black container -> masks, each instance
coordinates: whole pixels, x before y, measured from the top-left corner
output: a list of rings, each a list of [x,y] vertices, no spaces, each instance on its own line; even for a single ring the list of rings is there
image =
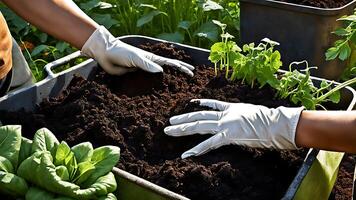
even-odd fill
[[[290,63],[294,61],[298,61],[307,60],[311,66],[318,66],[318,70],[312,70],[310,74],[323,78],[334,80],[338,79],[345,68],[345,64],[337,60],[325,62],[325,53],[327,49],[333,45],[337,38],[332,32],[338,27],[342,25],[337,19],[344,15],[351,14],[356,6],[356,0],[354,0],[348,4],[342,7],[329,9],[312,7],[270,0],[240,0],[241,13],[241,37],[242,43],[258,42],[262,39],[266,37],[281,43],[282,44],[276,48],[281,51],[283,64],[283,69],[287,70]]]

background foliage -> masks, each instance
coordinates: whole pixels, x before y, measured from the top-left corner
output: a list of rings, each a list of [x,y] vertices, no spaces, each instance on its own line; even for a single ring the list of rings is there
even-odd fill
[[[80,8],[97,22],[103,25],[110,30],[113,35],[118,36],[133,34],[145,35],[205,48],[209,48],[213,43],[220,39],[220,28],[212,23],[213,19],[218,20],[228,25],[227,31],[239,39],[239,1],[226,0],[152,0],[73,0]],[[59,41],[36,28],[19,17],[4,5],[0,3],[0,9],[7,21],[13,36],[19,43],[28,62],[37,80],[40,80],[44,78],[43,68],[45,64],[75,51],[75,49],[63,41]],[[81,58],[75,62],[82,62]]]

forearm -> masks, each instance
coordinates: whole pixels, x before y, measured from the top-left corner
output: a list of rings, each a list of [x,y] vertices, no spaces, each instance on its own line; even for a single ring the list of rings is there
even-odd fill
[[[70,0],[2,0],[5,4],[23,18],[39,28],[43,31],[61,40],[63,40],[69,43],[80,50],[86,41],[95,30],[99,26],[82,11],[77,7],[75,3]]]
[[[296,135],[296,143],[298,146],[309,147],[327,150],[347,152],[352,153],[356,153],[356,112],[354,111],[303,111],[300,118],[297,128]]]

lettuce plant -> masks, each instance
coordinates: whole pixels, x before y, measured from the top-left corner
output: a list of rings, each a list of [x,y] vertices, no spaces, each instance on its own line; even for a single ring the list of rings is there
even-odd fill
[[[94,149],[91,143],[87,142],[79,144],[71,148],[64,142],[59,143],[55,136],[49,130],[44,128],[37,131],[32,141],[25,138],[21,138],[21,126],[6,126],[0,128],[0,167],[1,173],[8,176],[1,179],[0,186],[0,192],[20,197],[25,197],[30,200],[45,199],[117,199],[112,193],[116,190],[117,184],[114,175],[111,171],[113,167],[117,164],[120,154],[120,148],[113,146],[105,146]]]
[[[21,144],[22,141],[21,136],[21,126],[4,126],[0,128],[0,193],[2,193],[16,197],[20,197],[25,195],[28,189],[28,186],[26,182],[23,178],[16,175],[16,172],[18,164],[21,159],[21,155],[20,151],[22,151]]]

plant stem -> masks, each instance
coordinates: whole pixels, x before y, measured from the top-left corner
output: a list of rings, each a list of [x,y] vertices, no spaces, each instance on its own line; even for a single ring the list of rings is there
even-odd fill
[[[354,79],[351,79],[340,84],[339,84],[329,91],[323,95],[317,98],[317,102],[318,100],[319,102],[324,100],[335,92],[349,85],[356,83],[356,78],[352,78]]]

